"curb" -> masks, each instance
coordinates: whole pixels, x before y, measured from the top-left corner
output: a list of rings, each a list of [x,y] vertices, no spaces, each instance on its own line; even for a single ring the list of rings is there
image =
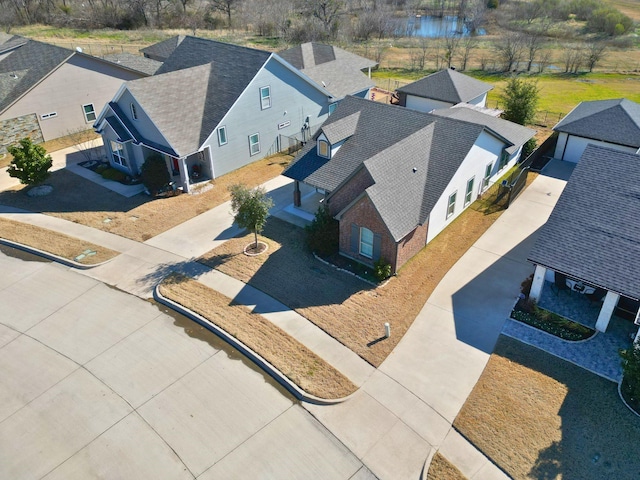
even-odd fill
[[[114,257],[103,262],[92,264],[82,264],[33,247],[2,238],[0,238],[0,244],[1,244],[31,253],[35,255],[40,256],[65,265],[74,268],[81,270],[85,270],[101,266],[111,261]]]
[[[632,413],[638,417],[640,417],[640,413],[639,413],[630,406],[624,398],[623,394],[622,393],[622,387],[623,377],[618,384],[618,391],[620,398],[624,404]]]
[[[333,405],[341,403],[351,398],[358,390],[347,396],[337,399],[324,399],[307,393],[294,383],[274,366],[258,354],[243,343],[204,317],[169,299],[163,296],[159,291],[160,283],[154,289],[154,299],[160,303],[184,315],[212,332],[242,353],[273,378],[291,393],[295,397],[299,400],[318,405]]]

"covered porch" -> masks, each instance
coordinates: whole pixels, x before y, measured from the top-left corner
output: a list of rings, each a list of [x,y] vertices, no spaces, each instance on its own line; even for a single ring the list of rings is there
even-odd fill
[[[294,189],[293,194],[293,202],[284,208],[284,211],[301,219],[308,223],[312,222],[318,209],[322,206],[327,195],[326,192],[311,185],[296,180],[293,185]]]
[[[212,165],[208,149],[202,151],[196,152],[186,157],[178,158],[171,156],[165,155],[165,160],[173,182],[182,188],[185,193],[191,193],[198,185],[206,183],[213,179]]]

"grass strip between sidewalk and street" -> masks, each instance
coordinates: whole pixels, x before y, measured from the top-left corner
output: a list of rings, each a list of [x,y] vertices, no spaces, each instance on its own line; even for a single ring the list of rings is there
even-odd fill
[[[464,476],[457,467],[450,462],[441,454],[438,451],[434,456],[430,464],[427,476],[428,480],[467,480],[467,477]]]
[[[95,265],[111,259],[121,253],[71,236],[44,228],[4,218],[0,218],[0,238],[21,244],[30,247],[85,265]],[[87,255],[82,252],[95,252],[95,254]]]
[[[245,306],[237,304],[227,297],[191,278],[175,273],[166,277],[160,284],[160,293],[167,298],[204,317],[237,339],[270,363],[283,374],[307,393],[325,399],[336,399],[345,397],[354,392],[357,388],[349,379],[316,354],[261,315],[253,313]]]

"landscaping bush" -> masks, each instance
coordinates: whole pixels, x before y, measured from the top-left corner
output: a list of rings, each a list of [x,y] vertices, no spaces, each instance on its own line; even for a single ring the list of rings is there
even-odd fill
[[[584,340],[594,335],[595,331],[590,328],[568,319],[538,306],[532,301],[528,299],[520,299],[511,314],[511,318],[544,331],[565,340],[572,341]]]
[[[537,145],[537,140],[534,138],[532,138],[526,142],[523,146],[522,152],[521,155],[521,159],[524,160],[536,149]]]
[[[640,413],[640,344],[635,342],[629,349],[620,350],[619,354],[622,360],[623,377],[622,388],[622,392],[627,402],[636,412]]]
[[[18,178],[22,184],[31,185],[35,185],[45,180],[49,175],[49,170],[52,165],[52,158],[41,145],[34,144],[30,138],[27,137],[20,140],[18,145],[10,146],[7,150],[14,157],[7,170],[11,177]]]
[[[318,210],[312,223],[305,228],[307,236],[306,241],[310,250],[321,256],[328,256],[338,252],[339,244],[339,223],[330,214],[329,209],[326,205],[322,205]]]
[[[521,292],[524,296],[528,298],[529,296],[532,285],[534,275],[532,274],[524,280],[521,284]]]
[[[114,168],[107,167],[100,172],[100,175],[105,179],[120,182],[122,183],[125,179],[127,175],[123,172]]]
[[[392,271],[391,264],[385,261],[385,260],[381,258],[374,263],[374,274],[376,278],[380,281],[382,281],[390,277]]]
[[[141,176],[144,185],[151,195],[156,196],[159,190],[170,182],[170,174],[165,161],[164,158],[159,155],[153,155],[148,157],[142,167]]]

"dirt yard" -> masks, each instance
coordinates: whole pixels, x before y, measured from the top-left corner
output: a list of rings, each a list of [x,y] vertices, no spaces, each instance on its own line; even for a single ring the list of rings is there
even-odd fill
[[[161,293],[168,298],[205,317],[256,352],[306,392],[324,399],[335,399],[344,397],[354,392],[357,388],[350,380],[306,347],[260,315],[252,313],[243,305],[234,304],[230,299],[192,279],[181,275],[173,274],[165,279],[161,285]]]
[[[515,479],[570,479],[591,480],[640,478],[640,461],[634,439],[640,438],[640,419],[627,409],[619,398],[617,385],[563,360],[502,335],[482,375],[454,423],[454,427],[493,461]]]
[[[411,259],[387,285],[376,289],[350,275],[339,272],[315,259],[306,249],[304,230],[272,217],[268,221],[260,240],[269,244],[269,254],[250,258],[242,254],[243,249],[253,238],[252,234],[230,240],[204,255],[200,261],[261,290],[298,312],[376,367],[387,357],[406,332],[436,286],[455,263],[503,212],[476,206],[465,211],[416,256]],[[393,334],[390,339],[383,339],[385,322],[390,322]],[[536,175],[531,175],[530,182]]]
[[[242,183],[250,187],[256,186],[279,175],[292,158],[291,156],[277,155],[256,162],[223,176],[213,181],[214,188],[198,195],[181,195],[169,198],[153,199],[143,194],[137,195],[131,198],[126,198],[66,170],[54,171],[46,182],[54,187],[54,193],[46,197],[29,197],[24,194],[24,186],[0,192],[0,204],[11,206],[58,217],[138,241],[145,241],[159,234],[223,203],[229,199],[228,186],[238,183]]]
[[[452,464],[442,455],[440,453],[436,453],[433,458],[429,467],[427,476],[427,480],[467,480],[467,478]]]
[[[108,260],[117,256],[119,252],[50,230],[0,217],[0,238],[2,238],[47,252],[69,260],[73,260],[86,265],[94,265]],[[82,254],[87,251],[96,252],[90,255]],[[83,258],[76,259],[80,254]]]

